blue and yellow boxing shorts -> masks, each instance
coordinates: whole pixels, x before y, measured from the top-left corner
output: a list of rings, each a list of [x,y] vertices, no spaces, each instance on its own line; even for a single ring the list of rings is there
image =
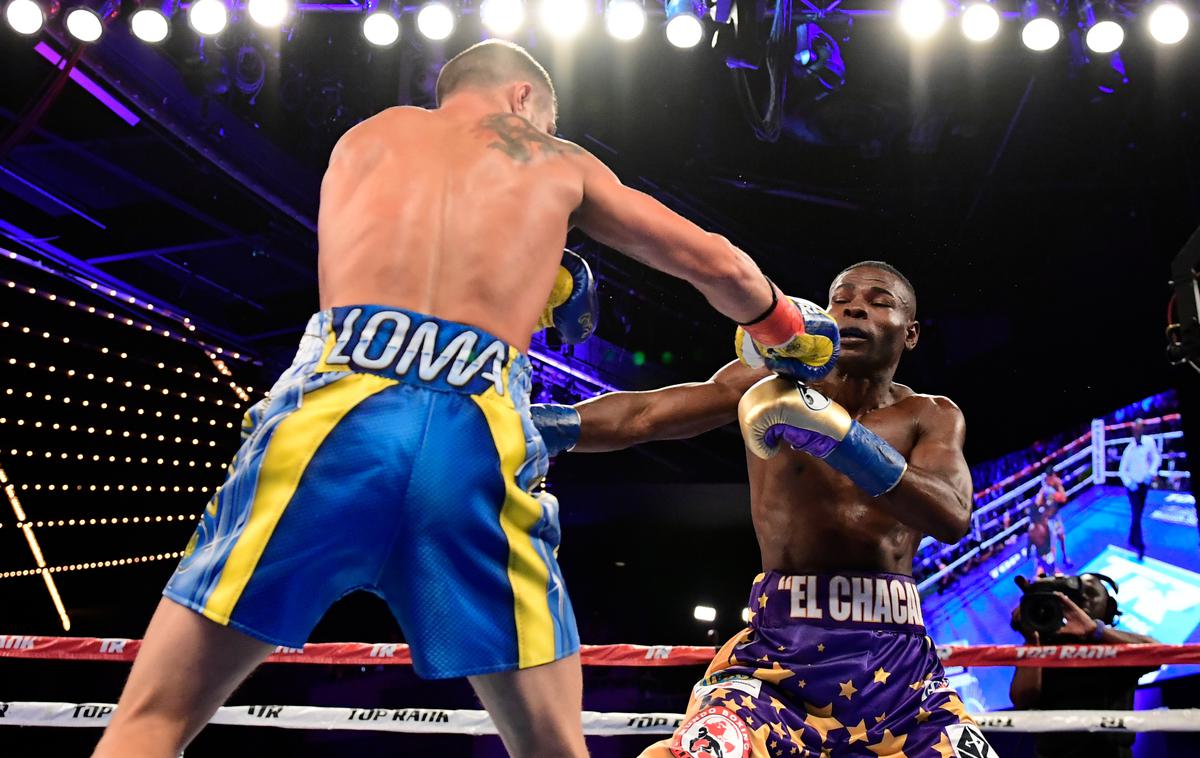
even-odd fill
[[[580,645],[573,612],[555,556],[559,541],[558,504],[549,493],[532,494],[549,466],[545,448],[529,417],[530,363],[522,353],[476,328],[390,307],[345,305],[312,316],[293,363],[243,421],[243,441],[224,482],[210,502],[164,595],[216,622],[274,644],[299,648],[329,606],[355,589],[373,592],[387,601],[412,649],[416,673],[427,678],[450,678],[538,666],[576,653]]]

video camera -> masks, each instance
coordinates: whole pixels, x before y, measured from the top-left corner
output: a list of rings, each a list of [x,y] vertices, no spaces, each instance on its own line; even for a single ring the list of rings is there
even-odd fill
[[[1116,582],[1105,574],[1090,573],[1079,576],[1066,576],[1044,577],[1022,585],[1023,594],[1020,603],[1020,622],[1011,624],[1014,631],[1026,633],[1036,632],[1043,638],[1058,632],[1064,625],[1063,605],[1055,593],[1060,592],[1091,616],[1111,625],[1118,614],[1117,603],[1114,594],[1119,590]],[[1104,614],[1096,616],[1089,610],[1083,594],[1083,579],[1088,575],[1113,588],[1108,594]]]

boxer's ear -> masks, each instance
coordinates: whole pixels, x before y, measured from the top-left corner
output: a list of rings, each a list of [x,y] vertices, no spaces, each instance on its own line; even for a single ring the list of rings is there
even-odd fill
[[[911,350],[915,348],[919,339],[920,329],[920,323],[914,320],[908,324],[906,328],[905,341],[905,350]]]

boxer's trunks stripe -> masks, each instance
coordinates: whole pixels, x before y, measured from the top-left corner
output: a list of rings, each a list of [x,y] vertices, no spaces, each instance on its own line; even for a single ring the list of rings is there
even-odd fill
[[[530,538],[530,532],[543,516],[540,503],[516,485],[516,471],[526,457],[525,437],[516,414],[500,413],[495,405],[476,400],[487,421],[496,445],[505,482],[505,497],[500,516],[500,523],[511,549],[507,570],[513,593],[514,613],[522,668],[553,660],[555,641],[554,626],[546,599],[550,573]]]
[[[317,450],[335,426],[360,402],[394,383],[372,375],[353,375],[306,394],[302,404],[280,421],[261,458],[261,467],[255,479],[258,483],[249,514],[229,553],[219,579],[204,605],[204,615],[220,623],[227,623],[234,608],[275,530],[284,511],[292,500],[303,474]]]
[[[441,678],[504,671],[547,663],[578,651],[578,635],[555,555],[559,539],[557,500],[545,493],[532,494],[549,466],[544,444],[529,418],[530,364],[523,354],[476,328],[384,306],[347,306],[319,312],[310,321],[295,360],[274,385],[267,399],[248,410],[243,421],[243,442],[220,489],[211,500],[164,595],[214,620],[276,645],[300,646],[330,604],[359,588],[379,595],[389,604],[411,646],[418,675]]]

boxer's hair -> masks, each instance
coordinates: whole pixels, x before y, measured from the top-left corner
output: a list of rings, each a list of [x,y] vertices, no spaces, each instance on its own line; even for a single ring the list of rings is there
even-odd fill
[[[912,316],[915,320],[917,309],[916,295],[915,288],[910,281],[902,272],[892,265],[884,261],[868,260],[855,263],[845,268],[835,276],[834,281],[846,273],[861,268],[874,268],[888,272],[897,278],[908,290],[912,298],[910,304]]]
[[[440,105],[448,95],[464,87],[494,87],[519,79],[528,79],[547,96],[555,114],[557,110],[556,94],[550,77],[546,70],[521,46],[506,41],[493,39],[481,42],[456,55],[442,67],[436,83],[435,92],[437,101]]]

